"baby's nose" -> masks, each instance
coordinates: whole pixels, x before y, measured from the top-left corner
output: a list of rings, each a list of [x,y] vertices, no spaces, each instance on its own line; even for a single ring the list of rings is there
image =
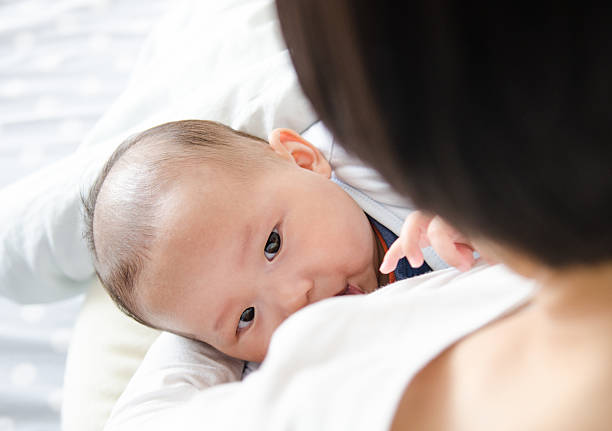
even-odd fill
[[[277,297],[278,303],[285,317],[289,316],[310,303],[310,293],[312,289],[312,283],[308,282],[302,281],[298,283],[289,283],[280,287],[277,291]]]

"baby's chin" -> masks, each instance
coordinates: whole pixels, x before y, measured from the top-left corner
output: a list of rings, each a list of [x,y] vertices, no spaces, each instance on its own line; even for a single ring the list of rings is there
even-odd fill
[[[379,287],[377,280],[376,282],[372,283],[367,286],[361,288],[362,291],[367,294],[376,291]]]
[[[245,357],[241,359],[247,362],[251,362],[260,363],[264,360],[267,354],[267,350],[266,352],[262,354],[246,355],[245,356]]]
[[[382,274],[378,272],[378,266],[372,265],[371,270],[372,271],[368,271],[368,274],[365,280],[362,281],[364,282],[355,286],[359,287],[364,293],[371,293],[375,291],[384,284],[384,281],[380,280]],[[378,261],[375,261],[375,264],[378,265]]]

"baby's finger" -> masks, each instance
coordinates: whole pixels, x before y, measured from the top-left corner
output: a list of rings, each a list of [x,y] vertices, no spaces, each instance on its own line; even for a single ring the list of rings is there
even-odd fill
[[[406,219],[402,227],[399,237],[391,246],[387,252],[380,267],[381,273],[389,273],[394,270],[399,260],[405,256],[413,267],[420,267],[423,263],[423,256],[421,250],[422,243],[428,242],[425,234],[427,227],[433,216],[424,213],[420,211],[413,211]]]
[[[404,255],[399,237],[391,246],[386,253],[380,266],[379,271],[384,274],[387,274],[393,271],[396,267],[398,262]]]
[[[469,245],[455,242],[458,236],[458,232],[454,228],[443,221],[440,217],[436,217],[429,226],[428,233],[429,239],[433,248],[446,263],[463,271],[467,270],[473,265],[474,261],[471,247]]]
[[[461,271],[466,271],[470,269],[474,265],[476,261],[474,257],[474,249],[470,245],[459,243],[455,243],[455,247],[457,252],[461,257],[460,262],[456,267]]]
[[[420,211],[413,211],[406,219],[402,227],[400,237],[397,241],[400,241],[403,252],[412,267],[417,268],[423,264],[424,259],[421,248],[429,245],[429,241],[426,234],[429,225],[433,218],[433,216]]]
[[[463,267],[464,263],[462,255],[459,253],[455,247],[455,245],[448,237],[444,237],[439,235],[430,235],[430,241],[433,247],[436,252],[448,265],[459,268],[459,267]]]

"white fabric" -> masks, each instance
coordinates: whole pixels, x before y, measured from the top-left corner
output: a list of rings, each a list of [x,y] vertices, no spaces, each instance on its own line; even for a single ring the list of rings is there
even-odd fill
[[[300,89],[287,51],[280,35],[273,0],[182,0],[152,32],[137,64],[129,86],[113,107],[96,126],[82,147],[82,151],[92,146],[105,145],[113,148],[129,135],[168,121],[196,118],[219,121],[232,127],[265,138],[274,127],[287,127],[302,131],[317,120]]]
[[[194,366],[194,361],[207,360],[201,354],[201,345],[170,334],[160,336],[118,402],[106,427],[107,431],[140,429],[159,430],[172,428],[186,431],[200,429],[224,430],[235,429],[266,430],[386,430],[390,425],[397,405],[406,386],[414,375],[432,359],[462,337],[525,303],[533,292],[533,283],[514,274],[501,265],[491,267],[481,264],[465,274],[450,268],[397,282],[369,295],[336,297],[308,306],[288,318],[274,334],[268,354],[260,369],[242,381],[211,387],[215,378],[202,378],[201,368]],[[218,381],[232,380],[226,369]]]
[[[0,294],[22,303],[48,302],[76,295],[83,292],[94,274],[88,251],[82,237],[82,221],[80,205],[81,180],[85,166],[94,166],[99,158],[93,155],[82,156],[72,155],[22,180],[0,190],[0,202],[11,202],[11,206],[4,206],[0,214]]]
[[[97,280],[93,280],[86,295],[70,337],[70,346],[67,357],[65,367],[61,415],[61,431],[102,431],[114,405],[141,362],[147,351],[155,339],[159,335],[159,331],[143,326],[120,311]]]

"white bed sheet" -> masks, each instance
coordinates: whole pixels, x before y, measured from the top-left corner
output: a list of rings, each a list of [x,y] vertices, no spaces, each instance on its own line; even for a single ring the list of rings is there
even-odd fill
[[[140,48],[152,25],[171,4],[171,0],[1,0],[0,5],[0,188],[60,159],[74,151],[87,133],[124,88]],[[59,430],[65,357],[72,327],[82,298],[78,297],[55,304],[20,306],[0,297],[0,430]],[[2,202],[0,208],[9,206],[11,202]]]

